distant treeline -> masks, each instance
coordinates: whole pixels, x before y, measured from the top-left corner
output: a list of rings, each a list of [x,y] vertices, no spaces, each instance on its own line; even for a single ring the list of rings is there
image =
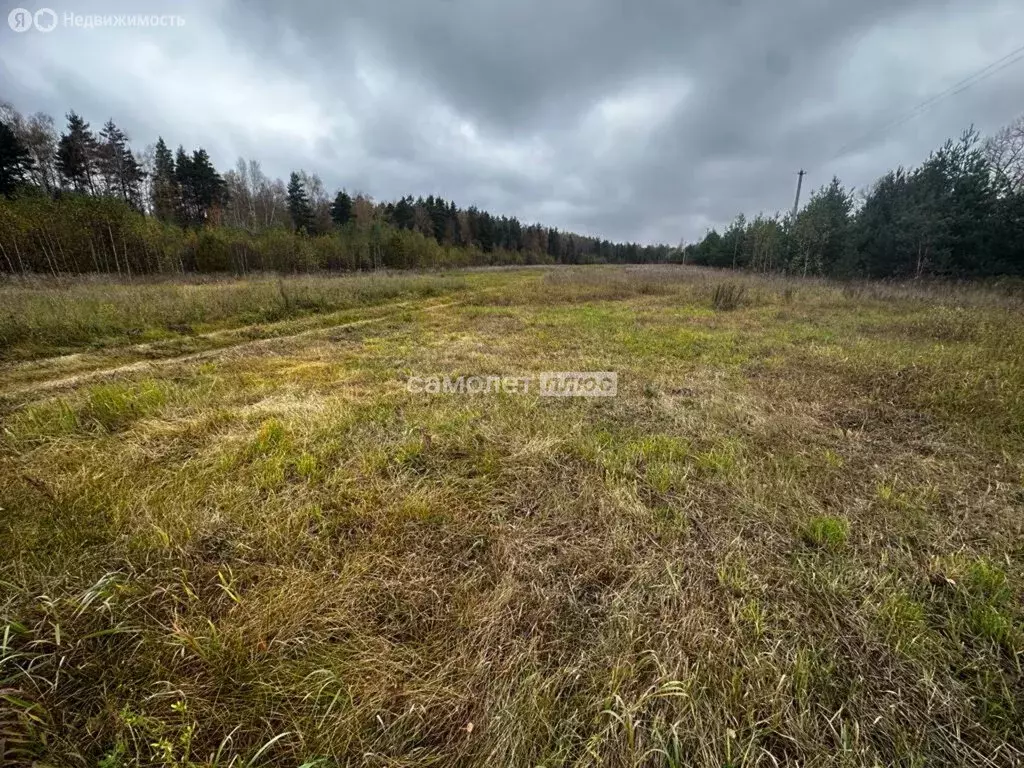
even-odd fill
[[[41,113],[26,118],[8,105],[0,106],[0,217],[0,271],[61,273],[108,272],[127,274],[181,271],[301,271],[324,269],[422,268],[502,264],[666,262],[675,248],[614,243],[491,214],[433,196],[382,202],[343,190],[329,198],[318,175],[294,171],[287,184],[264,176],[257,161],[240,159],[236,167],[221,175],[204,149],[171,151],[162,138],[140,154],[131,149],[126,134],[109,120],[97,135],[77,113],[68,113],[66,130],[58,136],[52,117]]]
[[[858,198],[837,179],[816,191],[798,215],[739,217],[722,233],[712,230],[698,243],[679,248],[616,243],[499,216],[434,196],[380,202],[342,190],[330,197],[318,175],[294,171],[287,184],[264,176],[258,161],[239,159],[237,166],[221,175],[204,149],[171,151],[162,138],[139,154],[130,147],[128,136],[109,119],[97,134],[82,117],[71,111],[59,136],[51,117],[41,113],[26,117],[9,105],[0,105],[0,272],[110,273],[301,271],[324,269],[423,268],[513,264],[682,262],[721,267],[815,275],[862,277],[969,277],[1024,273],[1024,118],[983,142],[973,129],[933,153],[918,169],[891,171]]]
[[[702,265],[842,277],[901,278],[931,277],[962,278],[1024,274],[1024,116],[985,141],[971,128],[957,141],[949,141],[917,168],[892,170],[859,196],[844,188],[838,178],[814,192],[806,206],[796,215],[746,218],[741,214],[722,234],[712,229],[701,242],[684,248],[685,261]]]

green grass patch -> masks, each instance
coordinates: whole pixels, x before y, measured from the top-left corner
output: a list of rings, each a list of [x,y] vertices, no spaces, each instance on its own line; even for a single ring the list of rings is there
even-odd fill
[[[801,529],[801,536],[804,542],[811,546],[821,549],[835,551],[843,547],[847,543],[850,527],[848,521],[834,516],[816,516],[807,521]]]

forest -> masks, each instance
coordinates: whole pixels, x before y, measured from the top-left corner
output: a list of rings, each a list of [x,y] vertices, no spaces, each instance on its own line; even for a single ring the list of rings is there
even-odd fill
[[[985,140],[972,127],[934,152],[917,168],[891,170],[860,194],[844,187],[838,178],[814,191],[806,205],[794,216],[758,216],[750,220],[741,214],[721,233],[711,230],[701,242],[684,247],[685,262],[710,266],[845,278],[890,278],[901,279],[929,277],[964,279],[1024,273],[1024,116]]]
[[[319,175],[296,169],[287,182],[266,177],[258,160],[239,158],[235,168],[220,172],[204,148],[172,150],[162,137],[140,152],[132,148],[129,136],[110,119],[97,131],[79,114],[71,110],[60,133],[52,117],[41,112],[26,117],[9,104],[0,105],[0,272],[63,275],[96,272],[126,275],[169,273],[396,269],[528,264],[679,263],[801,275],[870,278],[967,278],[1024,274],[1024,116],[987,139],[971,128],[930,154],[919,167],[893,169],[864,191],[849,190],[837,178],[813,192],[797,214],[740,215],[722,232],[711,229],[700,242],[676,246],[617,243],[459,205],[436,195],[380,202],[363,193],[341,190],[330,195]]]

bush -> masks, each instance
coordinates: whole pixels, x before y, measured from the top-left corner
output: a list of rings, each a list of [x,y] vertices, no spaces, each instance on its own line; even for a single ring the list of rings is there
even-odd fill
[[[201,272],[215,272],[228,271],[232,268],[230,250],[222,231],[207,229],[199,233],[196,251],[196,269]]]

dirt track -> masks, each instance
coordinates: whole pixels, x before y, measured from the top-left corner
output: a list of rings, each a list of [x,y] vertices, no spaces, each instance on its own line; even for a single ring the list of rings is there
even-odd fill
[[[82,384],[142,371],[216,358],[241,351],[249,351],[280,342],[330,333],[339,329],[352,328],[386,321],[395,318],[396,312],[392,311],[379,316],[326,326],[319,326],[291,334],[270,336],[185,354],[157,359],[146,359],[111,367],[94,369],[70,375],[34,381],[30,384],[8,389],[0,393],[0,401],[6,401],[9,405],[33,400],[35,395],[44,395],[78,386]],[[386,306],[389,310],[414,311],[434,311],[461,304],[464,300],[426,306],[415,306],[413,302],[402,302]],[[203,335],[206,339],[234,334],[243,335],[247,328],[253,328],[257,326],[243,326]],[[77,356],[76,354],[32,361],[33,367],[46,367]],[[152,349],[152,345],[144,344],[113,351],[137,354]],[[269,326],[258,326],[265,329]]]

